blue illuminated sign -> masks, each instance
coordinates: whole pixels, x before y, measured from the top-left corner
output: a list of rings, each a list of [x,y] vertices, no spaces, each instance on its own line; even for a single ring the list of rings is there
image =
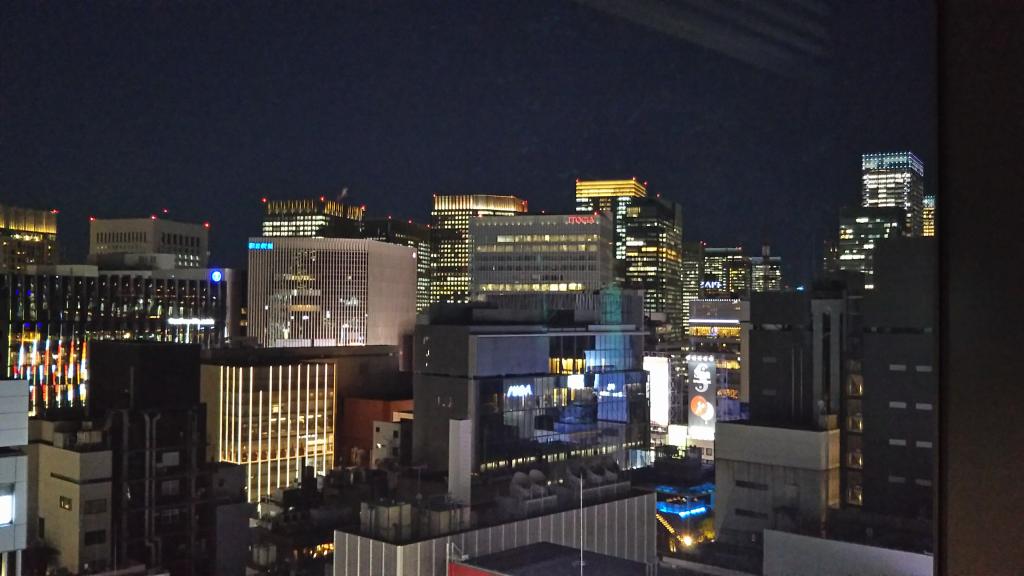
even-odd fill
[[[210,274],[210,280],[215,283],[221,282],[223,278],[223,274],[221,270],[213,270]]]
[[[506,398],[520,398],[527,397],[532,395],[532,386],[529,384],[520,384],[516,385],[511,385],[506,392]]]
[[[248,250],[273,250],[273,242],[248,242]]]

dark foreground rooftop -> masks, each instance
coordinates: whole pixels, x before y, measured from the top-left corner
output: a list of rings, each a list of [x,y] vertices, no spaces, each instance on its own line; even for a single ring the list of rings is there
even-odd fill
[[[576,549],[547,542],[541,542],[497,553],[474,558],[461,563],[467,566],[482,569],[509,576],[553,576],[575,574],[579,573],[580,551]],[[590,552],[584,552],[584,573],[590,576],[645,576],[647,572],[644,564],[611,556]]]

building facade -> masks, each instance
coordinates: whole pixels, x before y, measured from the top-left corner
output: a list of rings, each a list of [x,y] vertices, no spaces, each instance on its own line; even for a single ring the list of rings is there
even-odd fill
[[[414,406],[414,460],[440,470],[449,466],[449,439],[436,431],[448,429],[450,421],[468,421],[470,430],[469,470],[476,472],[508,471],[542,462],[553,463],[591,458],[610,458],[623,468],[636,467],[646,462],[649,438],[649,414],[646,373],[643,369],[643,333],[638,325],[639,297],[611,289],[599,295],[574,295],[571,302],[560,303],[548,298],[548,307],[521,307],[467,306],[457,309],[433,311],[429,323],[417,326],[415,339]],[[548,320],[555,309],[564,310],[560,321]]]
[[[373,345],[377,344],[398,345],[405,334],[411,333],[416,313],[416,257],[412,248],[372,240],[323,238],[266,238],[249,239],[248,276],[248,335],[264,347]]]
[[[840,218],[838,248],[838,270],[847,270],[865,274],[865,288],[871,290],[874,286],[873,278],[874,268],[873,260],[876,246],[881,240],[903,235],[905,230],[905,211],[900,208],[846,208],[841,211]]]
[[[431,247],[431,231],[429,226],[416,223],[411,220],[404,221],[388,219],[364,220],[362,237],[369,239],[411,247],[415,250],[416,264],[416,311],[420,312],[426,309],[430,303]]]
[[[765,292],[782,290],[784,286],[782,272],[782,259],[779,255],[773,256],[769,245],[764,243],[760,256],[751,257],[751,292]]]
[[[472,219],[483,216],[512,216],[527,213],[527,201],[512,196],[476,195],[435,195],[432,213],[431,234],[431,303],[463,303],[469,301],[470,285],[470,245],[469,226]]]
[[[57,210],[36,210],[4,205],[0,204],[0,271],[22,271],[26,266],[57,264],[59,260],[57,238]]]
[[[265,212],[261,227],[262,237],[317,237],[321,238],[360,237],[365,210],[365,206],[358,206],[327,199],[322,196],[318,198],[308,198],[277,200],[262,199]]]
[[[28,417],[25,409],[28,391],[22,382],[14,380],[0,380],[0,463],[0,574],[19,574],[22,569],[22,551],[26,548],[28,519],[28,458],[25,451],[28,444]]]
[[[471,298],[480,300],[490,294],[541,293],[550,292],[583,292],[599,290],[613,281],[614,264],[613,249],[613,231],[610,219],[600,213],[584,215],[549,215],[489,216],[472,219],[469,227],[471,243]]]
[[[0,341],[6,342],[0,361],[4,377],[22,380],[30,385],[30,411],[34,415],[44,408],[81,405],[86,402],[89,371],[89,350],[93,342],[103,340],[136,340],[160,342],[197,343],[206,348],[220,346],[231,332],[228,322],[228,312],[232,307],[233,271],[222,269],[205,270],[200,269],[110,271],[84,265],[61,265],[48,267],[31,267],[22,272],[0,272]]]
[[[923,224],[923,236],[932,237],[936,235],[936,224],[935,220],[936,216],[936,199],[934,195],[925,195],[923,201],[923,210],[922,214]]]
[[[903,210],[905,221],[905,229],[910,236],[920,236],[923,232],[924,169],[921,161],[913,152],[903,152],[863,154],[862,159],[862,208],[898,208]]]
[[[209,258],[208,239],[209,225],[179,222],[150,216],[149,218],[111,219],[90,218],[89,247],[88,262],[104,268],[115,269],[144,267],[151,268],[154,262],[164,255],[173,263],[170,268],[207,268]]]
[[[336,387],[334,362],[325,361],[291,361],[254,356],[248,361],[204,361],[201,372],[201,398],[207,410],[207,433],[211,460],[241,465],[246,469],[246,493],[249,502],[258,502],[278,489],[298,485],[305,465],[311,467],[315,475],[324,475],[334,467]]]
[[[650,319],[662,314],[665,324],[663,330],[653,338],[655,345],[665,343],[679,344],[683,341],[682,286],[682,239],[683,229],[681,205],[656,197],[652,198],[637,198],[617,217],[623,233],[624,255],[624,287],[644,291],[644,311]]]
[[[647,197],[647,188],[646,183],[640,183],[635,177],[629,180],[577,180],[575,184],[576,212],[590,214],[597,212],[609,214],[614,227],[615,247],[615,259],[624,262],[626,254],[626,239],[625,223],[620,221],[620,216],[638,199]]]
[[[706,299],[717,299],[748,298],[751,282],[750,260],[744,256],[742,247],[705,247],[703,249],[704,258],[700,297]]]
[[[689,335],[690,304],[701,297],[701,285],[704,278],[704,242],[684,242],[681,265],[681,273],[682,297],[681,304],[684,333]]]
[[[881,243],[876,258],[876,289],[863,299],[863,383],[860,396],[860,412],[851,414],[850,425],[859,429],[863,452],[861,483],[853,475],[849,484],[855,495],[862,494],[864,509],[872,512],[932,520],[936,478],[934,473],[938,446],[938,295],[938,247],[934,238],[898,238]]]

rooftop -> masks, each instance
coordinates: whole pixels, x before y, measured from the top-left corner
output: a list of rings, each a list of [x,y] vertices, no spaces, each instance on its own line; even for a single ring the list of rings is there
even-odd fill
[[[549,576],[579,572],[580,550],[547,542],[541,542],[464,561],[463,565],[482,569],[509,576]],[[643,576],[647,574],[647,567],[641,563],[592,552],[583,552],[584,572],[589,576]]]

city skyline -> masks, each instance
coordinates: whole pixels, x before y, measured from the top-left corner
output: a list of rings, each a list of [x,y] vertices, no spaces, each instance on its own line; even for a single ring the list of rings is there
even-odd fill
[[[222,10],[142,13],[130,10],[13,12],[4,26],[10,57],[3,72],[0,183],[5,203],[60,210],[63,236],[82,238],[90,217],[142,217],[169,207],[171,219],[211,223],[211,253],[227,267],[244,262],[245,238],[259,228],[262,197],[346,197],[368,205],[368,217],[396,216],[426,222],[432,193],[503,194],[524,197],[535,211],[570,213],[574,178],[637,178],[650,181],[650,192],[683,204],[685,240],[755,248],[767,240],[785,257],[787,275],[800,282],[809,278],[840,207],[857,201],[860,154],[878,151],[913,149],[926,165],[926,193],[935,193],[931,8],[924,3],[891,13],[892,3],[833,7],[826,19],[830,51],[816,80],[793,80],[581,4],[539,4],[438,14],[417,10],[323,8],[307,15],[254,10],[244,17]],[[69,243],[62,248],[68,260],[79,260],[81,248]],[[76,37],[66,31],[85,26],[96,35]],[[258,55],[237,71],[240,54]],[[872,28],[871,41],[856,33],[865,24]],[[130,21],[127,34],[104,34]],[[300,40],[288,31],[309,28],[309,35]],[[410,35],[420,24],[432,35]],[[798,207],[783,215],[771,207]]]

